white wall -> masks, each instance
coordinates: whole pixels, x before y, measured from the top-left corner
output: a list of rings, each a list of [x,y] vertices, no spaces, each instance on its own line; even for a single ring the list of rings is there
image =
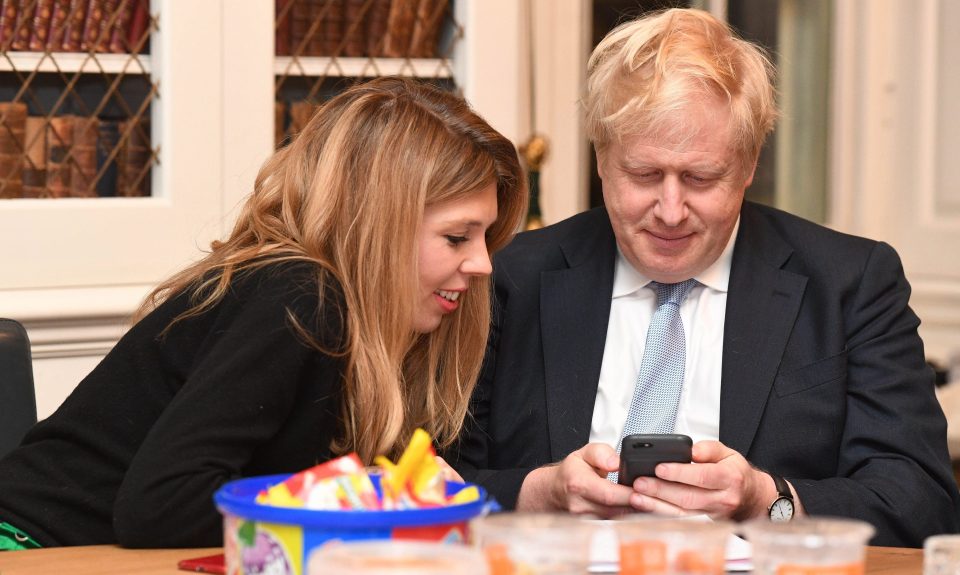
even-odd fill
[[[897,248],[914,291],[910,302],[923,322],[921,329],[929,357],[943,361],[960,350],[960,186],[955,165],[960,154],[960,111],[956,105],[960,97],[960,39],[952,28],[960,18],[960,0],[847,0],[836,3],[836,46],[835,50],[831,222],[837,229],[885,241]]]

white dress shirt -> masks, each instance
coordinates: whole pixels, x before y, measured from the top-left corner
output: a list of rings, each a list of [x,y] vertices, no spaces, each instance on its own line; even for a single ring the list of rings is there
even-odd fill
[[[716,262],[694,278],[700,283],[692,288],[680,309],[686,343],[686,356],[683,385],[674,432],[689,435],[694,442],[706,439],[718,439],[723,335],[726,303],[733,249],[739,224],[738,220],[726,247]],[[609,322],[589,442],[604,442],[616,448],[627,417],[641,365],[649,323],[656,306],[656,292],[646,287],[650,280],[633,268],[618,249]]]

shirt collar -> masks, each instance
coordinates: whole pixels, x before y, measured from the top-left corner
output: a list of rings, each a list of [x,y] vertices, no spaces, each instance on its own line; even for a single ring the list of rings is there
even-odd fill
[[[694,278],[703,285],[719,292],[727,292],[729,283],[733,251],[739,227],[739,216],[727,244],[720,256],[713,264]],[[617,254],[612,294],[613,298],[629,295],[646,286],[651,280],[633,267],[626,259],[617,244]]]

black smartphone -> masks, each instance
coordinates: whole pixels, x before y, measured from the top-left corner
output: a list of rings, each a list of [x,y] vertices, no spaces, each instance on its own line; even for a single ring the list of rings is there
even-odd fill
[[[657,464],[663,462],[670,462],[691,463],[692,440],[689,436],[678,434],[632,434],[623,438],[620,455],[620,464],[618,482],[624,485],[632,485],[636,478],[642,476],[655,476],[654,470]]]

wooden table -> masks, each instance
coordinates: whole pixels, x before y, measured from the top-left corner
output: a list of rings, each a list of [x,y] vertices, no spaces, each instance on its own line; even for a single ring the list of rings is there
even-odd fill
[[[0,552],[0,575],[119,575],[123,574],[146,575],[185,575],[186,571],[177,570],[177,562],[183,559],[222,553],[222,548],[141,550],[137,549],[122,549],[115,546],[104,545],[100,546],[66,547],[22,551]]]
[[[90,546],[86,547],[58,548],[10,552],[0,552],[0,575],[46,575],[50,574],[77,575],[184,575],[184,571],[176,570],[177,562],[182,559],[218,553],[221,548],[191,549],[135,550],[123,549],[113,546]],[[870,547],[867,556],[866,575],[921,575],[923,558],[921,549]]]

